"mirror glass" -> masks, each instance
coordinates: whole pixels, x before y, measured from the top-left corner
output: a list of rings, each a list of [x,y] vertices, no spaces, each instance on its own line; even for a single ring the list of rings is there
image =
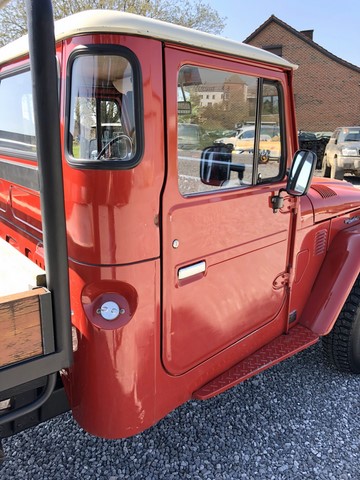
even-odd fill
[[[230,179],[230,175],[232,158],[232,148],[229,148],[225,145],[222,144],[218,145],[214,145],[203,150],[200,166],[200,174],[201,180],[205,185],[220,186]]]
[[[300,150],[295,154],[292,165],[290,171],[286,191],[290,194],[296,196],[300,196],[306,194],[310,184],[316,164],[317,158],[316,154],[314,152],[306,150]]]
[[[191,104],[191,102],[185,101],[178,101],[178,115],[191,115],[192,111]]]

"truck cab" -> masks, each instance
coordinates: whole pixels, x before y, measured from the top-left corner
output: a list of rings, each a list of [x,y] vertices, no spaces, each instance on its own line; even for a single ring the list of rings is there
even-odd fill
[[[190,398],[207,399],[315,343],[322,336],[327,336],[329,356],[342,356],[331,333],[359,273],[360,192],[347,182],[311,178],[317,161],[313,152],[299,151],[292,88],[293,65],[281,57],[234,41],[126,13],[101,10],[77,14],[55,23],[62,176],[52,180],[63,184],[70,295],[73,362],[58,372],[59,384],[78,423],[90,433],[107,438],[127,437],[145,430]],[[27,39],[22,39],[0,49],[0,236],[46,272],[43,250],[44,223],[42,218],[35,127]],[[254,134],[246,148],[235,152],[229,145],[214,142],[217,133],[252,118]],[[272,143],[262,137],[262,128],[270,122],[276,126],[276,148],[267,161],[262,157],[265,143]],[[7,405],[0,415],[15,406],[17,389],[7,389]],[[357,351],[344,364],[353,371],[360,370]],[[193,132],[184,144],[182,132],[185,126]]]

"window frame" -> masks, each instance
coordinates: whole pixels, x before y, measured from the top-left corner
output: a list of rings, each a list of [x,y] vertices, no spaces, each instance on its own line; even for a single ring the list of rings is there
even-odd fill
[[[191,198],[204,195],[211,195],[239,190],[242,191],[260,186],[271,185],[280,182],[285,178],[287,165],[286,119],[285,112],[285,98],[283,85],[279,79],[273,79],[262,76],[260,74],[234,69],[228,70],[194,62],[183,62],[178,66],[177,73],[177,81],[179,77],[180,70],[184,67],[189,66],[222,71],[226,71],[255,78],[257,81],[257,95],[255,107],[256,119],[255,128],[254,151],[259,150],[261,130],[261,110],[263,105],[264,91],[264,84],[272,85],[276,88],[278,95],[278,107],[281,153],[279,160],[279,167],[278,176],[261,179],[258,178],[259,170],[259,159],[255,154],[253,160],[252,179],[252,185],[244,186],[245,185],[219,188],[184,194],[180,189],[179,182],[179,158],[177,153],[176,157],[177,181],[178,191],[182,198]],[[224,91],[224,101],[227,94]],[[178,112],[176,108],[177,116],[178,119]]]
[[[269,177],[263,180],[254,182],[255,173],[258,179],[258,169],[259,163],[257,155],[254,159],[253,180],[253,186],[261,185],[279,182],[285,177],[286,171],[286,156],[287,147],[286,140],[285,123],[284,92],[281,83],[277,80],[272,80],[262,77],[259,80],[259,93],[257,101],[259,110],[259,116],[257,112],[256,132],[259,138],[255,138],[254,150],[259,150],[261,131],[261,118],[262,114],[260,110],[263,105],[264,91],[264,84],[273,85],[276,89],[278,93],[278,107],[280,136],[281,154],[279,161],[279,174],[275,177]]]
[[[119,45],[111,45],[98,44],[94,45],[84,45],[76,47],[70,54],[67,63],[66,88],[65,142],[64,149],[67,162],[74,168],[96,170],[128,170],[137,166],[141,161],[143,156],[145,143],[144,136],[143,97],[141,68],[140,63],[137,57],[129,48]],[[136,137],[136,151],[134,157],[128,160],[99,159],[95,161],[91,159],[77,159],[73,157],[70,151],[70,119],[72,114],[71,109],[72,91],[71,87],[73,66],[76,59],[85,56],[117,56],[125,58],[132,67],[133,81],[134,118]]]

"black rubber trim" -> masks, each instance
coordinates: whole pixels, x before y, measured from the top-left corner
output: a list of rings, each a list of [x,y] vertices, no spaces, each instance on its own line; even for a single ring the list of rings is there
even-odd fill
[[[276,89],[278,93],[279,107],[280,132],[281,146],[281,156],[279,164],[280,164],[279,172],[277,176],[264,179],[263,181],[259,181],[255,184],[260,184],[262,185],[275,183],[284,179],[286,171],[287,165],[287,154],[286,133],[285,128],[286,120],[285,116],[284,99],[284,93],[282,85],[279,80],[271,80],[262,77],[262,87],[266,85],[273,85]],[[264,88],[262,88],[261,95],[258,100],[262,102],[264,92]],[[262,116],[260,111],[260,118]],[[260,130],[259,135],[260,137]]]

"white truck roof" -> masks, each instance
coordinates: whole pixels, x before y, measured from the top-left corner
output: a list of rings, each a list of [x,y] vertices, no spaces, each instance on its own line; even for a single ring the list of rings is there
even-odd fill
[[[169,23],[128,13],[108,10],[89,10],[78,13],[55,22],[55,33],[56,41],[79,35],[95,33],[114,33],[134,35],[152,38],[172,43],[191,46],[244,58],[250,59],[295,70],[297,66],[278,56],[266,51],[243,43]],[[24,36],[0,49],[0,65],[22,56],[28,54],[28,37]]]

